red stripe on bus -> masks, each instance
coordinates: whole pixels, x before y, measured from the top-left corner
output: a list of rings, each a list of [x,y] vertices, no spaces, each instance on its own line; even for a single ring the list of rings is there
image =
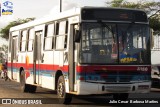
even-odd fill
[[[126,66],[124,65],[120,66],[114,65],[116,66],[111,65],[113,66],[108,65],[104,66],[106,65],[103,66],[99,65],[89,65],[85,66],[78,66],[76,67],[76,71],[79,73],[88,72],[103,71],[130,71],[128,72],[133,71],[137,71],[138,67],[142,68],[140,67],[144,68],[144,67],[148,69],[147,71],[149,72],[151,71],[151,67],[149,66],[137,66],[139,65],[135,66],[128,66],[130,65]],[[61,70],[67,72],[69,71],[69,65],[65,65],[62,67],[58,65],[44,64],[40,64],[38,68],[38,63],[36,66],[37,70],[39,68],[41,70],[52,70],[56,71],[57,70]],[[27,67],[27,64],[23,63],[15,63],[14,62],[13,67],[17,68],[24,67],[24,69],[29,70],[27,69],[31,69],[33,68],[33,64],[29,64]],[[8,63],[8,67],[11,67],[11,63]]]
[[[38,65],[37,63],[36,68],[36,69],[45,70],[61,70],[67,72],[69,68],[69,66],[67,65],[61,66],[57,65],[45,64],[40,64]],[[16,68],[18,68],[22,67],[27,70],[32,69],[34,65],[35,64],[28,64],[28,65],[24,63],[13,63],[12,66]],[[8,63],[8,67],[11,67],[11,63]]]
[[[102,71],[137,71],[138,69],[139,68],[137,67],[142,68],[140,67],[147,68],[147,70],[145,70],[150,72],[151,71],[151,67],[149,66],[138,66],[139,65],[135,66],[124,66],[126,65],[122,66],[124,65],[120,66],[115,66],[117,65],[113,66],[108,66],[110,65],[106,66],[104,66],[92,65],[94,66],[91,65],[87,66],[77,66],[76,68],[77,72],[82,72],[87,71],[87,72]],[[142,71],[141,69],[140,71]]]

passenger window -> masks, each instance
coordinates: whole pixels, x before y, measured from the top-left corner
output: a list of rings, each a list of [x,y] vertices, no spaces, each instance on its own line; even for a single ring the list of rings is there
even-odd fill
[[[53,45],[54,31],[54,24],[50,24],[46,26],[46,32],[44,40],[44,50],[49,50],[53,49]]]
[[[28,41],[28,45],[27,50],[29,51],[33,51],[33,47],[34,35],[34,29],[33,28],[29,30]]]
[[[62,21],[58,23],[57,24],[57,29],[56,42],[56,49],[63,49],[67,48],[67,40],[68,26],[68,22],[66,21]]]
[[[25,51],[26,49],[26,40],[27,34],[27,30],[25,30],[21,32],[20,45],[20,51]]]

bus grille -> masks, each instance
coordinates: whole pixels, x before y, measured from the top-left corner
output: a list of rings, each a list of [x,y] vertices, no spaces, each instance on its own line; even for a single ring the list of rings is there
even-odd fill
[[[132,87],[128,86],[106,86],[106,90],[112,92],[125,92],[130,91],[130,88]]]

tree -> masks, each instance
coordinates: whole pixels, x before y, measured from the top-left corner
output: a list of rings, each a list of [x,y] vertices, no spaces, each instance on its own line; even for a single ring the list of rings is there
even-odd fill
[[[150,27],[153,28],[154,31],[159,32],[160,32],[160,2],[149,1],[145,0],[140,0],[137,2],[128,2],[125,0],[114,0],[110,2],[106,2],[107,6],[116,7],[132,8],[138,9],[142,9],[148,14],[150,23]]]
[[[7,58],[8,46],[6,45],[2,45],[0,48],[0,63],[2,63],[6,62]]]
[[[9,29],[14,26],[18,25],[31,21],[35,19],[36,18],[28,18],[24,19],[19,19],[11,22],[6,26],[0,30],[1,37],[5,38],[6,39],[10,38],[9,37]]]
[[[149,22],[150,20],[150,27],[153,28],[154,32],[155,30],[155,34],[160,33],[160,13],[159,15],[155,15],[151,18],[150,18]]]

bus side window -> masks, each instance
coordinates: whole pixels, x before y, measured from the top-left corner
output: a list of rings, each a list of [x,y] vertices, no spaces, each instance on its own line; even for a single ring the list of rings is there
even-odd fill
[[[13,55],[13,59],[16,59],[17,50],[16,52],[17,48],[17,38],[15,37],[13,37],[13,39],[12,43],[13,41],[12,46],[13,44],[12,49]]]
[[[65,39],[64,44],[64,48],[67,48],[67,44],[68,32],[68,21],[66,21],[65,34]]]
[[[9,36],[9,47],[8,50],[10,54],[11,51],[11,45],[12,37],[12,33],[10,33]]]
[[[56,49],[63,49],[67,48],[67,39],[68,35],[67,37],[68,29],[68,22],[66,21],[62,21],[58,23],[57,22],[56,29]]]
[[[20,51],[23,51],[23,53],[26,49],[26,40],[27,34],[27,30],[25,30],[21,32],[20,45]]]
[[[33,47],[34,35],[34,29],[32,28],[33,29],[29,29],[28,40],[27,46],[28,44],[27,49],[29,51],[33,51]]]
[[[46,31],[44,39],[44,50],[49,50],[53,49],[53,47],[54,41],[53,43],[54,37],[54,24],[50,24],[46,26]]]

